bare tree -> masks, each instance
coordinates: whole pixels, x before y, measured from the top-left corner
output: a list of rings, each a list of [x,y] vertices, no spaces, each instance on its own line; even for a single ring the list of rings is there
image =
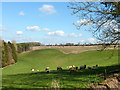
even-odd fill
[[[120,1],[118,2],[70,2],[69,6],[68,6],[71,10],[72,8],[72,13],[73,15],[77,15],[78,16],[80,20],[76,21],[78,22],[72,23],[78,28],[76,29],[81,29],[81,25],[82,26],[90,25],[88,26],[90,27],[88,31],[91,31],[96,38],[102,43],[107,44],[105,43],[113,44],[117,45],[119,42],[120,38],[119,34],[120,36]]]

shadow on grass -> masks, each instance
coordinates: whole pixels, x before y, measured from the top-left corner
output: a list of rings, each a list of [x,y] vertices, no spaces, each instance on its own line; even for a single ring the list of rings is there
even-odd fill
[[[114,65],[112,66],[100,67],[93,69],[89,70],[89,69],[82,70],[78,70],[78,72],[72,72],[71,75],[69,70],[56,71],[58,70],[51,70],[50,73],[46,73],[45,71],[41,72],[37,72],[22,74],[10,75],[6,75],[8,76],[3,77],[3,89],[10,88],[8,89],[13,88],[36,88],[51,87],[51,88],[55,86],[56,85],[52,85],[52,84],[56,84],[57,83],[60,87],[65,88],[74,88],[78,87],[75,85],[77,85],[82,88],[87,87],[91,84],[88,85],[88,86],[85,84],[92,83],[97,83],[101,82],[102,79],[99,79],[101,78],[96,75],[103,74],[105,69],[106,69],[107,73],[110,74],[114,72],[120,72],[120,65]],[[94,80],[97,79],[96,81]]]

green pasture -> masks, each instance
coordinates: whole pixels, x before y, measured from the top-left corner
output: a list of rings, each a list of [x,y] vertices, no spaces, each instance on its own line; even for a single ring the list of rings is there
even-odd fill
[[[102,81],[103,79],[98,75],[104,73],[105,68],[106,69],[108,73],[119,69],[118,62],[118,51],[116,50],[106,50],[101,52],[99,51],[89,51],[81,53],[75,54],[65,54],[55,49],[43,49],[41,50],[37,50],[21,54],[18,57],[18,62],[15,64],[11,66],[9,66],[3,69],[2,72],[3,75],[2,82],[3,89],[9,88],[23,88],[21,89],[28,88],[26,89],[33,88],[46,88],[44,87],[53,88],[57,88],[55,87],[62,88],[86,88],[92,84],[93,83],[98,83]],[[67,66],[74,65],[79,67],[85,64],[88,66],[92,66],[98,64],[99,66],[100,67],[90,70],[87,69],[83,70],[78,70],[78,72],[74,72],[70,74],[69,70],[68,70]],[[57,66],[59,66],[63,67],[63,70],[62,71],[58,71],[56,70]],[[45,70],[46,67],[50,67],[50,73],[46,73]],[[31,70],[33,67],[35,70],[33,73]],[[41,71],[36,71],[39,70]]]
[[[62,48],[55,48],[63,52],[67,53],[71,53],[75,51],[78,52],[78,53],[87,51],[92,50],[96,50],[102,48],[99,46],[100,47],[94,46],[87,46],[89,47],[85,46],[65,46]]]

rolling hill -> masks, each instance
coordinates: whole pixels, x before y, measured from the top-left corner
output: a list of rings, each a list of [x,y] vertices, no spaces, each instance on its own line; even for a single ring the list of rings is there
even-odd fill
[[[3,72],[3,87],[6,88],[14,87],[15,88],[38,88],[49,87],[53,87],[57,84],[53,85],[55,82],[59,84],[59,87],[64,88],[80,87],[83,88],[87,87],[91,84],[91,82],[97,83],[104,79],[102,79],[96,75],[98,75],[102,73],[104,73],[104,69],[107,69],[107,72],[113,71],[117,69],[118,69],[118,51],[116,50],[106,50],[101,52],[99,51],[89,51],[81,53],[75,54],[73,53],[69,54],[65,54],[55,49],[40,49],[42,50],[37,50],[25,53],[20,54],[18,57],[18,61],[16,64],[7,67],[2,70]],[[67,66],[74,65],[79,67],[80,66],[86,64],[88,68],[88,66],[92,66],[98,64],[99,66],[98,68],[91,70],[85,69],[87,70],[80,70],[77,72],[75,72],[72,74],[69,73]],[[45,71],[45,69],[48,65],[49,66],[51,71],[50,72],[48,75]],[[57,72],[56,67],[59,66],[63,67],[63,71],[58,71]],[[33,73],[31,70],[33,67],[35,70]],[[41,70],[38,73],[37,69]],[[113,56],[111,57],[110,57],[112,54],[113,52]],[[88,80],[90,83],[90,84],[88,84]]]

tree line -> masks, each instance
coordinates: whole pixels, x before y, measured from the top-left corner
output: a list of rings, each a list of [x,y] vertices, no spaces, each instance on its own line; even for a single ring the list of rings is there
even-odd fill
[[[1,59],[1,55],[2,57],[1,67],[4,67],[9,65],[14,64],[17,62],[17,58],[18,54],[26,51],[30,50],[32,46],[39,46],[42,44],[38,42],[23,43],[17,43],[16,45],[15,41],[12,41],[12,44],[10,41],[6,42],[3,40],[1,42],[2,44],[0,46],[1,50],[2,54],[1,52],[2,55],[1,54],[0,57]]]
[[[32,46],[39,46],[43,45],[39,42],[29,42],[25,43],[18,43],[17,46],[17,52],[20,53],[27,51],[29,51],[30,50]]]
[[[2,67],[3,67],[13,64],[17,62],[17,55],[16,46],[15,45],[17,44],[13,43],[12,43],[8,41],[8,43],[7,43],[4,41],[2,41]]]
[[[111,46],[116,46],[116,44],[112,44],[108,43],[104,44],[98,43],[93,44],[91,43],[86,43],[82,44],[78,43],[77,44],[73,43],[68,43],[64,44],[60,43],[61,44],[49,44],[44,46],[101,46],[99,45],[104,46],[102,45],[108,46],[113,45]],[[119,43],[118,45],[120,45]]]

